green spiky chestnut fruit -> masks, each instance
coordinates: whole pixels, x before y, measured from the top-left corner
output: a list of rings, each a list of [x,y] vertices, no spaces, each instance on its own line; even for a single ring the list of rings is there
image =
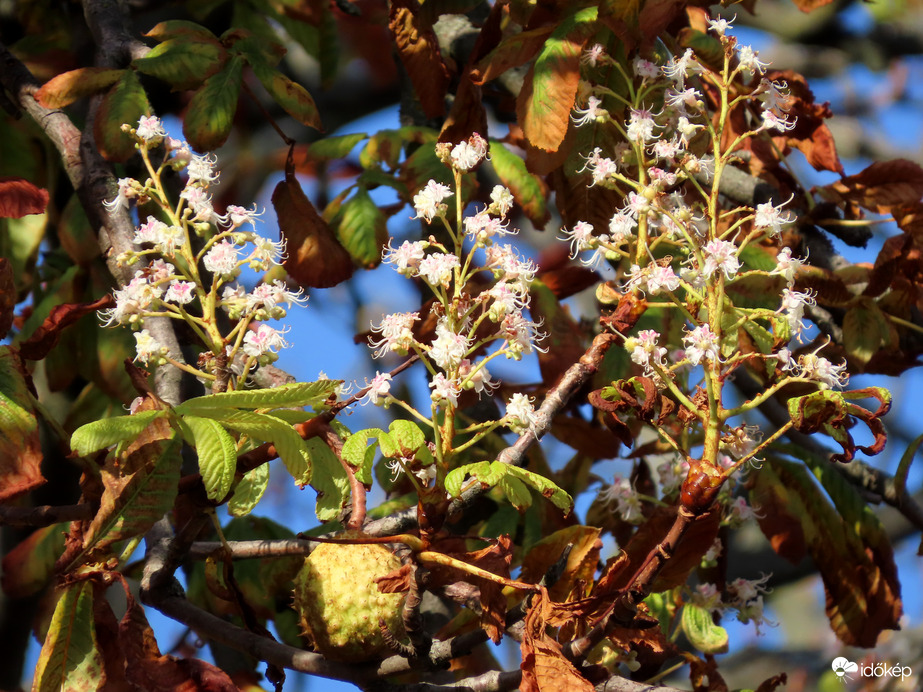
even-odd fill
[[[310,554],[295,579],[294,604],[303,631],[319,653],[332,660],[355,662],[386,656],[392,653],[385,641],[379,625],[380,618],[399,641],[405,636],[401,613],[405,597],[404,593],[380,593],[375,579],[401,568],[400,560],[385,546],[380,544],[345,544],[323,543]]]

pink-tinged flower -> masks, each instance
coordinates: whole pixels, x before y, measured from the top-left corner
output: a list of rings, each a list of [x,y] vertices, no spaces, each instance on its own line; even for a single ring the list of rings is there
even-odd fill
[[[757,580],[748,580],[744,578],[738,578],[729,583],[727,587],[728,594],[734,599],[738,607],[742,605],[750,602],[762,596],[770,591],[766,585],[772,575],[762,574],[761,578]]]
[[[172,278],[175,274],[175,267],[171,264],[166,262],[162,259],[156,259],[148,266],[147,271],[148,280],[153,284],[159,284]]]
[[[469,347],[469,341],[464,335],[457,334],[450,329],[446,318],[441,318],[436,327],[436,338],[432,343],[428,351],[429,358],[440,368],[449,371],[458,366],[467,354]]]
[[[536,344],[545,338],[545,334],[537,332],[539,324],[527,319],[519,312],[513,312],[504,317],[501,327],[501,334],[507,343],[507,358],[518,360],[524,355],[531,353],[533,349],[544,353],[548,350],[540,347]]]
[[[183,228],[173,225],[162,224],[154,234],[154,241],[157,251],[164,255],[173,256],[176,250],[183,247],[186,242],[186,234]]]
[[[392,378],[390,374],[376,372],[374,378],[368,385],[369,388],[362,403],[371,403],[374,405],[378,405],[380,401],[385,400],[390,392],[391,382]]]
[[[473,133],[469,139],[456,145],[451,151],[450,158],[453,167],[461,171],[466,171],[473,168],[485,158],[487,152],[488,144],[486,140],[477,133]]]
[[[255,227],[256,220],[264,213],[259,210],[255,203],[251,210],[237,205],[230,205],[227,207],[226,214],[227,221],[231,228],[236,228],[245,224],[249,224]]]
[[[100,312],[106,326],[110,326],[114,324],[131,324],[140,321],[144,314],[163,294],[163,287],[151,284],[140,270],[124,288],[114,291],[115,307]]]
[[[420,263],[418,268],[419,276],[431,286],[436,287],[448,288],[452,280],[453,276],[454,270],[460,267],[459,259],[456,255],[449,253],[433,253],[423,259]]]
[[[187,167],[188,178],[190,183],[198,183],[203,186],[206,187],[218,180],[219,175],[216,170],[217,158],[213,155],[193,155]]]
[[[658,126],[655,121],[652,113],[646,109],[631,109],[629,121],[626,125],[626,134],[628,139],[645,143],[655,139],[654,129]]]
[[[719,361],[718,337],[711,329],[708,324],[704,324],[697,327],[683,337],[686,356],[693,365],[697,365],[703,360]]]
[[[138,182],[130,178],[122,178],[118,180],[118,192],[116,197],[111,201],[103,201],[104,206],[110,214],[116,214],[121,210],[127,210],[129,207],[129,200],[137,197],[140,186]]]
[[[752,519],[754,519],[758,516],[751,506],[749,506],[745,498],[738,496],[728,507],[730,520],[735,524],[741,524]]]
[[[453,406],[457,406],[460,391],[457,381],[448,378],[442,373],[437,373],[434,377],[429,386],[433,391],[431,394],[432,401],[438,405],[443,405],[447,403]]]
[[[802,259],[793,257],[791,248],[787,247],[783,247],[779,252],[777,256],[777,267],[769,273],[784,276],[790,288],[793,283],[795,274],[805,263]]]
[[[762,434],[757,426],[753,425],[741,425],[731,431],[729,440],[724,441],[729,452],[737,458],[740,458],[749,454],[757,447],[762,438]]]
[[[795,120],[789,120],[785,117],[776,115],[772,110],[764,110],[761,115],[762,123],[757,131],[788,131],[793,129],[796,125]]]
[[[651,180],[651,186],[656,187],[661,189],[670,187],[676,184],[678,179],[676,174],[658,167],[652,167],[647,170]]]
[[[188,207],[193,211],[192,221],[216,222],[222,220],[214,211],[211,196],[204,188],[194,185],[187,185],[180,194],[180,198],[186,200]]]
[[[630,480],[617,474],[613,477],[613,482],[608,486],[601,488],[597,496],[597,501],[609,506],[616,505],[616,510],[624,522],[635,524],[641,523],[643,519],[641,498],[637,492],[632,486]]]
[[[754,226],[757,228],[766,228],[770,229],[770,234],[774,236],[781,233],[782,225],[792,222],[791,216],[787,213],[783,213],[782,210],[784,203],[774,207],[771,201],[763,203],[757,205],[754,217]]]
[[[229,276],[233,274],[238,270],[239,252],[239,248],[229,241],[225,239],[215,244],[205,255],[203,259],[203,265],[205,269],[218,275],[225,276]]]
[[[427,223],[431,223],[435,217],[444,214],[448,207],[442,202],[453,194],[448,186],[438,183],[431,179],[424,188],[414,195],[413,202],[416,214],[413,218],[423,218]]]
[[[638,56],[633,61],[632,66],[634,74],[643,79],[656,79],[660,73],[660,68],[654,63]]]
[[[782,300],[781,305],[777,313],[784,313],[788,322],[793,337],[797,338],[801,342],[801,335],[805,328],[804,321],[804,314],[806,306],[812,306],[816,304],[814,297],[810,292],[798,292],[786,287],[782,292]]]
[[[255,330],[248,331],[243,340],[243,350],[246,355],[253,357],[258,357],[268,353],[275,353],[278,349],[287,347],[288,345],[284,338],[284,333],[271,327],[265,323],[261,323]]]
[[[625,348],[631,352],[631,358],[633,362],[644,367],[646,373],[654,373],[654,365],[663,368],[667,367],[663,360],[668,350],[658,345],[659,335],[655,330],[643,330],[635,337],[630,337],[625,340]]]
[[[649,266],[649,273],[647,276],[647,291],[652,295],[657,295],[664,289],[671,292],[677,290],[680,285],[680,279],[676,275],[671,265],[663,266],[654,264]]]
[[[134,333],[134,337],[136,341],[136,354],[135,361],[139,361],[144,364],[158,364],[160,359],[167,354],[167,349],[162,345],[151,335],[146,328]]]
[[[184,281],[176,281],[169,284],[168,288],[164,297],[165,302],[173,302],[182,305],[190,303],[196,296],[195,292],[196,284],[192,282]]]
[[[751,46],[743,46],[739,48],[738,58],[741,69],[751,74],[762,74],[769,65],[769,63],[758,60],[758,51],[754,51]]]
[[[500,322],[505,316],[514,312],[518,312],[527,307],[529,298],[528,294],[516,289],[522,287],[501,280],[485,293],[493,300],[487,313],[494,322]]]
[[[155,116],[142,116],[139,120],[136,130],[136,135],[144,141],[154,144],[158,143],[167,135],[160,119]]]
[[[601,59],[605,56],[605,49],[599,42],[589,48],[585,49],[580,58],[580,63],[592,67],[596,67]]]
[[[145,223],[138,227],[133,238],[133,242],[140,245],[145,243],[156,244],[162,228],[166,228],[166,224],[152,216],[148,216]]]
[[[564,236],[564,240],[569,240],[571,249],[570,258],[573,259],[581,252],[592,248],[594,243],[594,238],[593,233],[594,229],[593,225],[583,221],[578,221],[570,232],[565,228],[561,229]]]
[[[705,263],[701,269],[704,276],[711,277],[716,271],[722,271],[728,280],[733,279],[741,267],[737,254],[737,247],[734,243],[718,239],[713,239],[707,243],[703,249],[705,257]]]
[[[500,218],[491,216],[486,209],[472,216],[466,217],[464,221],[465,231],[466,235],[473,239],[476,243],[482,246],[489,245],[490,240],[494,237],[506,235],[511,233],[507,229],[507,224]]]
[[[514,247],[508,243],[501,246],[492,246],[486,250],[487,259],[486,267],[491,270],[498,279],[513,282],[520,282],[526,292],[534,279],[538,267],[530,260],[525,260],[521,258]]]
[[[458,370],[458,377],[462,384],[461,385],[463,389],[472,389],[477,392],[479,396],[484,393],[490,393],[499,386],[499,382],[493,381],[485,365],[479,366],[467,359],[463,359],[459,365]]]
[[[659,159],[670,161],[676,158],[682,148],[681,142],[678,139],[674,138],[670,140],[661,139],[656,141],[651,148],[652,153]]]
[[[619,211],[614,214],[610,220],[609,225],[609,232],[612,242],[616,243],[620,243],[634,236],[634,230],[636,223],[635,219],[629,214],[623,211]]]
[[[577,127],[598,122],[604,122],[608,117],[608,113],[605,109],[600,107],[602,100],[594,96],[589,96],[587,102],[587,107],[583,109],[575,107],[571,119]]]
[[[382,338],[370,341],[370,346],[375,349],[374,357],[379,358],[389,351],[393,351],[401,355],[405,355],[415,342],[412,331],[412,326],[419,318],[419,312],[410,312],[406,313],[397,313],[386,315],[379,326],[372,326],[372,332],[379,334]]]
[[[496,184],[493,188],[490,195],[492,201],[488,208],[488,212],[497,215],[504,219],[511,209],[514,203],[514,199],[512,194],[508,188],[500,184]]]
[[[721,595],[715,584],[708,583],[698,584],[695,591],[692,595],[692,602],[696,605],[712,612],[721,612],[724,608],[721,602]]]
[[[512,431],[518,434],[534,429],[538,420],[532,400],[524,394],[520,393],[514,393],[506,405],[506,414],[505,419],[507,427]]]
[[[618,172],[618,165],[613,159],[602,157],[600,148],[596,147],[586,158],[586,162],[579,172],[590,172],[593,181],[590,186],[603,183],[610,177]]]
[[[764,77],[759,86],[753,93],[761,102],[764,109],[774,111],[778,113],[783,113],[789,111],[791,96],[786,90],[787,84],[783,82],[781,84],[771,81]]]
[[[390,241],[384,252],[383,261],[394,265],[399,274],[409,277],[413,277],[425,255],[424,251],[430,245],[424,241],[411,242],[406,240],[397,248],[392,248]]]

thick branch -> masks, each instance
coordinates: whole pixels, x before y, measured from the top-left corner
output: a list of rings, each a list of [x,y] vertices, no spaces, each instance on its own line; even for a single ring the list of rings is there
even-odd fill
[[[0,525],[19,526],[31,526],[42,527],[65,522],[85,520],[93,517],[95,513],[94,507],[89,504],[76,504],[74,505],[46,505],[35,507],[14,507],[0,506]]]

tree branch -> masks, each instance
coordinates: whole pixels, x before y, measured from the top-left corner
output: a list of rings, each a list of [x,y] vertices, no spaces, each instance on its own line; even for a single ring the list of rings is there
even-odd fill
[[[30,508],[24,507],[16,507],[0,506],[0,525],[19,526],[31,526],[42,527],[65,522],[85,520],[94,517],[95,509],[91,504],[81,503],[73,505],[44,505]]]

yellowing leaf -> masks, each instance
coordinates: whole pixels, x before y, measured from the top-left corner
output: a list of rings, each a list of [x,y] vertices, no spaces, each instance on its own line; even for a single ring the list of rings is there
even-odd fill
[[[65,586],[56,606],[38,661],[31,692],[67,692],[96,691],[104,681],[103,659],[97,647],[93,616],[93,587],[91,582],[83,581]]]
[[[538,228],[543,228],[550,218],[550,213],[547,207],[546,202],[548,191],[542,180],[528,171],[524,160],[509,150],[500,142],[492,140],[490,148],[490,163],[500,180],[512,193],[515,201],[520,207],[529,220]]]
[[[227,52],[216,39],[195,39],[185,36],[167,40],[157,46],[142,58],[135,59],[132,64],[139,71],[167,82],[173,90],[185,90],[199,87],[207,79],[221,69],[227,60]]]
[[[207,151],[215,149],[224,144],[230,132],[237,106],[241,86],[243,59],[239,56],[233,56],[221,69],[207,80],[202,88],[197,91],[191,100],[183,124],[183,131],[190,144],[198,151]]]
[[[9,347],[3,345],[0,349],[0,501],[5,501],[23,494],[44,483],[41,468],[42,455],[38,424],[33,411],[21,364]]]
[[[264,87],[278,104],[290,115],[299,122],[320,131],[323,129],[318,111],[314,101],[310,94],[306,89],[277,70],[260,63],[253,63],[252,68]]]
[[[359,185],[355,194],[342,205],[334,219],[337,235],[344,248],[348,251],[355,263],[366,268],[372,268],[381,263],[382,250],[389,238],[385,214],[373,200],[364,186]]]
[[[121,78],[125,70],[109,69],[94,67],[87,67],[69,71],[56,76],[40,88],[35,94],[36,100],[45,107],[51,109],[62,108],[80,99],[99,92],[110,87]]]

